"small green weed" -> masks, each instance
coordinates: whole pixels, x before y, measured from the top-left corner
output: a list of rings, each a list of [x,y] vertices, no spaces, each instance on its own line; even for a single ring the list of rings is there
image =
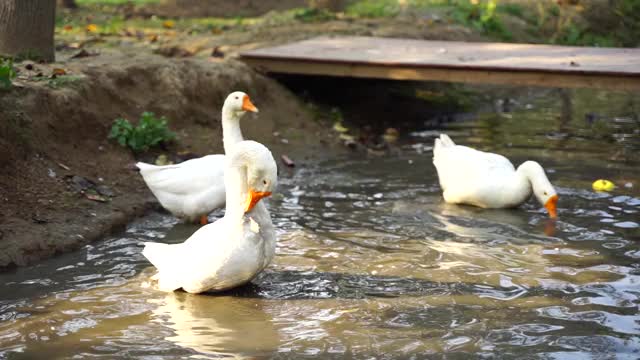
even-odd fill
[[[0,89],[5,90],[11,88],[12,84],[12,79],[16,77],[16,73],[13,67],[13,61],[9,59],[5,60],[0,59]]]
[[[175,140],[176,135],[168,129],[167,125],[168,121],[165,117],[157,118],[153,112],[144,112],[141,116],[137,125],[134,127],[127,119],[119,118],[115,120],[110,133],[109,138],[114,139],[122,146],[129,147],[132,151],[137,152],[145,151],[152,147]]]
[[[472,26],[481,31],[487,34],[498,37],[503,40],[512,40],[512,35],[505,27],[496,11],[497,9],[497,0],[481,0],[475,3],[464,0],[450,0],[450,4],[454,6],[452,17],[459,23]]]
[[[294,15],[294,19],[303,22],[319,22],[332,20],[336,18],[336,16],[328,10],[315,8],[301,8],[295,10]]]
[[[524,7],[520,4],[512,3],[507,3],[505,4],[498,4],[497,10],[499,11],[516,17],[523,18],[525,17],[525,11]]]
[[[82,77],[70,75],[62,75],[64,76],[59,76],[47,80],[47,86],[54,89],[58,89],[63,87],[72,86],[77,84],[82,81]]]

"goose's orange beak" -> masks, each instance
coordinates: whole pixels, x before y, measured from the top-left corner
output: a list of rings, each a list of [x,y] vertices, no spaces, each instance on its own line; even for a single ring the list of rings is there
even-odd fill
[[[262,198],[270,196],[273,193],[269,192],[260,192],[253,190],[255,189],[250,189],[248,194],[246,203],[245,212],[246,213],[252,210],[255,206]]]
[[[557,203],[559,198],[557,194],[555,195],[554,195],[548,199],[544,206],[547,210],[549,212],[549,216],[552,218],[557,218]]]
[[[252,103],[248,95],[245,95],[243,99],[242,110],[246,111],[253,112],[257,113],[259,111],[257,107]]]

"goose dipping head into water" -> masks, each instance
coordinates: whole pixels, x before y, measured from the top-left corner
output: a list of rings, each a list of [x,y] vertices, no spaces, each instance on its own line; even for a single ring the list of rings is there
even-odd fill
[[[225,166],[225,155],[208,155],[203,157],[189,160],[175,165],[158,166],[141,162],[136,164],[146,184],[163,207],[177,217],[191,222],[198,221],[203,225],[207,223],[207,215],[212,211],[223,206],[225,202],[224,170]],[[240,120],[246,112],[258,112],[248,95],[240,91],[231,93],[226,99],[222,109],[222,124],[224,149],[227,154],[232,151],[235,145],[243,140],[240,125]]]
[[[548,179],[542,166],[534,161],[527,161],[520,165],[516,170],[511,162],[502,155],[479,151],[465,146],[457,145],[445,134],[441,134],[439,138],[435,140],[433,162],[437,170],[444,198],[447,203],[468,204],[484,208],[510,208],[519,206],[529,199],[533,193],[538,201],[546,208],[551,218],[557,218],[557,206],[558,196],[556,191]]]
[[[252,141],[243,141],[236,144],[231,152],[227,155],[225,172],[226,198],[226,209],[225,216],[215,222],[202,227],[184,242],[179,244],[145,243],[143,254],[159,271],[153,278],[158,281],[158,288],[165,291],[173,291],[181,288],[190,293],[199,293],[207,291],[221,291],[247,283],[269,265],[275,255],[276,236],[269,212],[260,200],[271,195],[277,184],[277,167],[271,152],[262,144]]]

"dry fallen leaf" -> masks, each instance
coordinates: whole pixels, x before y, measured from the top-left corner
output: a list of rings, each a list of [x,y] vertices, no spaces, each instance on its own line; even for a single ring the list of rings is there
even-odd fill
[[[281,155],[281,159],[286,166],[291,167],[295,167],[295,163],[286,155],[282,154],[284,155]]]
[[[79,52],[70,57],[71,59],[88,57],[98,55],[95,53],[91,53],[84,49],[81,49]]]
[[[65,165],[65,164],[58,162],[57,164],[62,168],[68,171],[70,170],[70,167]]]
[[[107,202],[107,199],[103,196],[96,194],[91,194],[87,193],[86,195],[85,193],[85,197],[90,200],[100,202]]]
[[[334,122],[333,129],[336,131],[341,133],[345,133],[349,131],[349,129],[343,126],[341,122],[336,122],[335,124]]]
[[[67,74],[66,70],[61,68],[54,68],[52,71],[52,73],[51,78],[55,78],[58,76],[62,76]]]
[[[171,20],[167,20],[162,23],[162,26],[167,29],[173,29],[175,26],[175,22]]]
[[[344,133],[339,135],[339,139],[343,140],[344,141],[355,141],[355,137],[347,134],[345,134]]]
[[[99,31],[99,27],[95,24],[90,24],[86,26],[85,30],[88,32],[93,33],[97,33]]]
[[[383,135],[383,139],[386,143],[391,144],[395,143],[398,140],[399,136],[399,132],[397,129],[393,128],[387,128],[384,134]]]
[[[155,161],[155,165],[161,166],[173,164],[168,158],[167,155],[163,154],[162,154],[158,156]]]

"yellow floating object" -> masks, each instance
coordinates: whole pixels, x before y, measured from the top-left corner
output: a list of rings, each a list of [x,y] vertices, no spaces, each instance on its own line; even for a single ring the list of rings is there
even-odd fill
[[[603,179],[599,179],[594,182],[593,182],[592,186],[595,191],[611,191],[616,187],[614,183],[608,180]]]

